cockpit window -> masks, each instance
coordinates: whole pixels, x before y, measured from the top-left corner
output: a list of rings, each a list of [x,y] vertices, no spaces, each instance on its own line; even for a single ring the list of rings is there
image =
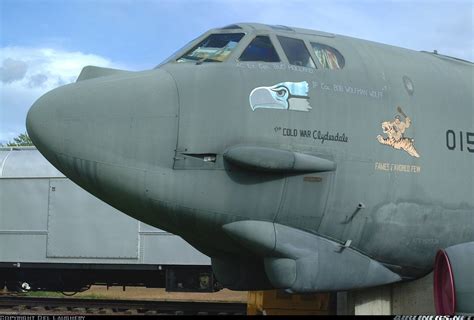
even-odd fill
[[[317,43],[312,43],[311,41],[311,45],[318,60],[323,67],[329,69],[342,69],[345,64],[345,59],[339,51],[332,47],[323,44]]]
[[[205,39],[200,43],[177,60],[177,62],[197,61],[198,62],[222,62],[229,56],[232,51],[237,45],[244,35],[244,33],[226,33],[222,34],[212,34]]]
[[[278,55],[269,37],[267,36],[256,36],[243,52],[240,58],[240,61],[252,61],[275,62],[279,62],[280,60]]]
[[[305,67],[316,68],[316,67],[305,45],[304,41],[297,39],[282,36],[278,36],[278,38],[290,64]]]

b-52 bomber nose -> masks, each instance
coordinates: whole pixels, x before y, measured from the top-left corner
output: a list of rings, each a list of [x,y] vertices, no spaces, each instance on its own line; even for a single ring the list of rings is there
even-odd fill
[[[473,196],[473,134],[472,63],[443,55],[418,52],[322,32],[290,27],[240,23],[208,31],[189,43],[154,70],[137,72],[90,67],[84,68],[76,82],[52,91],[39,99],[28,113],[27,130],[42,154],[70,179],[105,202],[140,221],[180,236],[195,248],[210,257],[216,279],[225,287],[235,290],[258,290],[279,289],[297,293],[349,291],[419,278],[434,269],[434,289],[438,314],[474,313],[474,289],[472,267],[474,263]],[[139,239],[149,251],[156,245],[146,237]],[[447,101],[456,103],[452,112],[446,113]],[[147,263],[141,253],[136,253],[140,261]]]
[[[64,94],[65,90],[62,88],[58,88],[45,94],[34,103],[28,112],[26,120],[26,124],[27,132],[37,148],[52,162],[54,162],[55,156],[62,153],[63,142],[62,138],[64,127],[61,121],[61,115],[63,115],[66,108],[71,108],[71,102]]]
[[[28,112],[26,120],[26,126],[29,136],[37,147],[42,150],[43,154],[47,151],[45,147],[41,146],[42,143],[47,142],[49,145],[49,149],[53,146],[54,142],[54,134],[55,130],[53,127],[56,123],[47,117],[51,114],[51,105],[47,100],[46,96],[50,97],[51,92],[44,95],[35,102],[32,106]]]
[[[158,69],[140,72],[132,72],[92,67],[85,67],[77,82],[56,89],[39,98],[30,109],[26,120],[27,130],[33,142],[44,156],[68,177],[88,191],[103,199],[117,199],[115,206],[121,208],[124,204],[139,201],[143,194],[144,177],[147,171],[156,171],[172,168],[174,153],[176,146],[178,118],[178,93],[174,80],[168,72]]]

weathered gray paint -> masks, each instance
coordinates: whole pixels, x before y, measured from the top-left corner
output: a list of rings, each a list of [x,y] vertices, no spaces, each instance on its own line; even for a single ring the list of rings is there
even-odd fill
[[[285,31],[258,24],[239,24],[246,35],[224,63],[178,63],[174,60],[211,33],[236,30],[211,30],[193,41],[156,69],[142,72],[97,75],[57,89],[41,97],[29,111],[27,122],[28,131],[41,152],[61,171],[82,187],[127,214],[147,223],[180,235],[212,258],[217,276],[234,288],[267,287],[269,283],[264,270],[264,260],[276,257],[256,254],[226,233],[221,227],[244,219],[282,224],[309,234],[307,238],[322,237],[343,245],[351,239],[350,248],[383,265],[404,278],[416,278],[430,272],[437,249],[474,240],[474,197],[473,154],[465,149],[448,150],[445,132],[474,132],[473,103],[473,64],[438,55],[414,51],[347,37],[299,29]],[[240,145],[270,148],[318,157],[335,163],[337,168],[331,172],[305,174],[261,171],[243,169],[224,159],[225,151]],[[322,69],[312,51],[318,70],[289,65],[277,40],[277,34],[304,40],[309,48],[311,41],[333,46],[345,56],[345,67],[341,70]],[[256,88],[272,86],[281,82],[304,82],[310,84],[309,99],[312,109],[308,112],[251,108],[248,95]],[[381,144],[382,122],[394,120],[396,114],[407,114],[412,121],[405,136],[414,139],[415,153]],[[255,35],[269,35],[281,59],[282,63],[240,62],[238,57]],[[281,133],[284,128],[345,134],[346,142],[325,141]],[[376,163],[407,165],[412,172],[377,170]],[[216,154],[215,162],[203,162],[199,155]],[[304,241],[296,247],[306,247],[311,244]],[[407,76],[413,85],[411,89],[406,83]]]
[[[247,220],[231,223],[223,226],[224,230],[233,238],[258,255],[265,256],[264,263],[266,273],[274,288],[289,289],[296,292],[335,291],[350,289],[356,289],[400,281],[400,277],[386,268],[378,262],[363,255],[349,247],[345,247],[333,241],[296,229],[280,224],[262,221]],[[348,264],[351,268],[347,269]]]
[[[337,168],[334,162],[314,156],[277,149],[251,146],[238,146],[226,151],[223,156],[225,160],[238,166],[254,171],[273,172],[287,173],[320,172],[333,171]]]

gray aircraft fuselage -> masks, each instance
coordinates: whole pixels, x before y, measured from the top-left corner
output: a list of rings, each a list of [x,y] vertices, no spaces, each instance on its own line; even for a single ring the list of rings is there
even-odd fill
[[[420,277],[432,270],[436,250],[460,243],[474,241],[474,136],[473,63],[434,54],[414,51],[352,38],[300,29],[287,30],[254,24],[239,24],[239,29],[214,29],[197,38],[155,69],[138,73],[85,67],[77,82],[54,90],[41,97],[29,111],[27,122],[28,133],[42,154],[68,177],[93,194],[132,217],[179,235],[199,250],[211,257],[219,269],[219,261],[256,264],[263,258],[273,286],[279,270],[286,270],[286,260],[273,264],[277,259],[301,259],[306,254],[286,254],[302,243],[315,252],[311,236],[377,262],[401,278],[384,282]],[[176,61],[210,34],[245,34],[224,61]],[[269,36],[280,62],[242,61],[238,58],[257,35]],[[314,68],[290,63],[278,36],[303,40],[314,63]],[[337,49],[344,57],[344,67],[337,69],[324,67],[310,43],[320,43]],[[287,249],[277,248],[286,231]],[[342,272],[353,264],[337,266],[333,266]]]

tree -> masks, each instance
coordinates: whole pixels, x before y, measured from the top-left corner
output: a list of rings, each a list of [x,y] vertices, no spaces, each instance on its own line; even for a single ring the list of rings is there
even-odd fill
[[[33,146],[33,143],[27,133],[26,132],[21,134],[20,134],[11,141],[6,144],[7,147],[26,146]]]

